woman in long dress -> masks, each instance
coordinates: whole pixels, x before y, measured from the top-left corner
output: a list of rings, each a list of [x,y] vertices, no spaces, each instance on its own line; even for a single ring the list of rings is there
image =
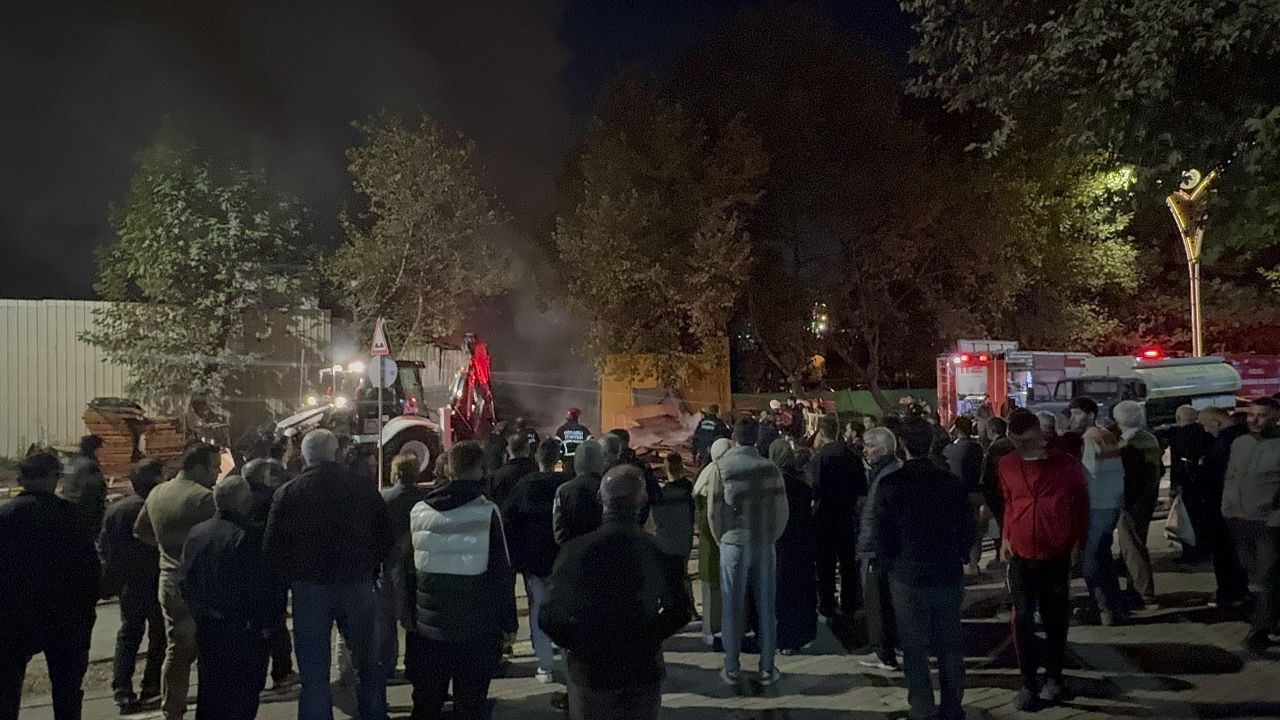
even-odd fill
[[[722,438],[715,441],[710,448],[711,462],[703,468],[693,488],[698,536],[698,562],[702,605],[701,609],[704,643],[719,651],[721,627],[721,598],[719,568],[719,547],[709,525],[707,492],[711,476],[718,471],[715,464],[731,447],[730,440]]]
[[[782,471],[790,514],[786,527],[776,544],[777,562],[777,577],[776,602],[778,650],[784,654],[792,654],[804,648],[816,638],[817,608],[815,531],[812,509],[813,492],[789,442],[781,438],[770,445],[769,457]]]

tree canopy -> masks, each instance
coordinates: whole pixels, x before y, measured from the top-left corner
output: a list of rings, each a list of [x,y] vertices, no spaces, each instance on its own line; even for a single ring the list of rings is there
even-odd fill
[[[760,182],[767,165],[757,136],[731,120],[713,134],[679,103],[662,96],[649,80],[632,73],[618,79],[598,105],[563,181],[568,205],[558,216],[553,236],[557,263],[568,296],[588,322],[586,352],[599,362],[611,354],[652,355],[660,378],[668,381],[682,374],[684,354],[721,353],[731,312],[750,273],[752,259],[742,213],[760,200]]]
[[[86,334],[85,340],[103,349],[110,360],[130,368],[130,393],[172,411],[195,395],[206,395],[216,407],[229,376],[254,360],[255,354],[241,350],[247,312],[275,307],[298,307],[304,300],[308,268],[298,263],[305,216],[296,200],[279,195],[259,163],[222,157],[184,138],[178,131],[168,129],[138,156],[136,170],[123,203],[111,210],[117,239],[100,251],[97,292],[112,304],[98,313],[100,328]]]
[[[354,187],[368,203],[361,211],[341,217],[347,240],[326,263],[326,275],[345,306],[352,311],[358,332],[369,335],[378,316],[386,317],[389,340],[395,348],[450,338],[460,331],[465,312],[475,301],[500,293],[510,285],[509,259],[499,238],[503,217],[493,199],[480,186],[472,145],[425,114],[410,120],[385,112],[355,123],[363,142],[347,151]]]

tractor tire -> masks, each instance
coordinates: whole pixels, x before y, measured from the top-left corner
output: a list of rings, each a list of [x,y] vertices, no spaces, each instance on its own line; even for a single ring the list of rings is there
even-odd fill
[[[401,431],[388,442],[383,451],[384,463],[384,477],[391,478],[391,463],[396,456],[405,452],[411,452],[420,455],[419,471],[420,475],[419,480],[425,482],[432,481],[436,460],[443,452],[443,444],[439,434],[425,427],[410,427]]]

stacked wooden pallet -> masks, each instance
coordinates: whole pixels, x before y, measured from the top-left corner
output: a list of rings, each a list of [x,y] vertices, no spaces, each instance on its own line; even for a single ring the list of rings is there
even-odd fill
[[[143,436],[142,451],[146,458],[156,458],[163,461],[167,470],[171,472],[177,470],[180,463],[185,444],[185,437],[178,418],[170,417],[151,418]]]
[[[83,416],[88,433],[101,437],[103,445],[96,454],[105,476],[121,476],[126,474],[131,465],[138,457],[138,441],[148,422],[142,409],[137,403],[117,398],[97,398],[90,402]]]

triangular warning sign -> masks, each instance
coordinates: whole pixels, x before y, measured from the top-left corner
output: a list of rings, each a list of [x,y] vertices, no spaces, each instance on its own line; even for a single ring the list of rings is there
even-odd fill
[[[388,356],[390,353],[383,326],[383,319],[379,318],[376,325],[371,346],[370,355],[375,357],[380,356]]]

